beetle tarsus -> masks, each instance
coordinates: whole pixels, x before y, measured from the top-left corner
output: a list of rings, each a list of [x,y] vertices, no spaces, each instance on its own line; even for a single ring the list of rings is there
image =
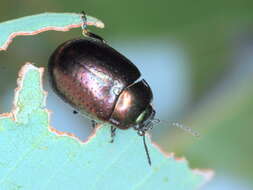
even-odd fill
[[[91,120],[93,130],[94,128],[95,130],[95,128],[97,124],[98,123],[94,120]]]
[[[81,27],[82,27],[83,32],[85,32],[85,29],[87,32],[87,20],[86,13],[83,11],[81,12],[82,16],[81,17],[83,22]]]
[[[82,17],[83,22],[81,28],[82,26],[82,33],[84,36],[88,36],[95,39],[100,40],[102,42],[106,43],[106,41],[101,37],[96,34],[89,32],[87,28],[87,19],[86,14],[83,10],[81,13],[82,15],[81,19]]]
[[[114,142],[114,138],[116,134],[117,133],[115,133],[117,128],[113,126],[111,126],[111,139],[110,143],[113,143]]]

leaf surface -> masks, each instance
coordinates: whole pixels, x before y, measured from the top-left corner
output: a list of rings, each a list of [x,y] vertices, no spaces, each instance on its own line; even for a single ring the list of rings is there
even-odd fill
[[[49,113],[45,108],[45,100],[46,94],[41,87],[42,69],[37,68],[31,64],[27,64],[21,69],[18,81],[18,87],[16,93],[13,112],[8,114],[2,114],[0,118],[0,149],[1,153],[0,164],[0,183],[1,189],[89,189],[153,189],[159,187],[159,189],[175,189],[180,190],[189,189],[195,189],[206,181],[207,177],[211,173],[207,172],[193,171],[189,168],[187,162],[183,159],[175,159],[173,155],[164,156],[148,138],[148,145],[153,164],[151,168],[148,164],[141,137],[138,136],[134,130],[117,130],[117,135],[114,143],[110,143],[110,127],[105,125],[97,129],[95,134],[86,142],[81,142],[72,135],[57,131],[49,126]]]

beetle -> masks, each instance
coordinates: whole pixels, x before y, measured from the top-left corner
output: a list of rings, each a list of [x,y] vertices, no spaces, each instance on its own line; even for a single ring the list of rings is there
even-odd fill
[[[143,79],[139,79],[141,75],[137,67],[128,59],[123,55],[108,45],[103,38],[87,30],[87,20],[84,11],[82,16],[83,22],[82,28],[84,37],[66,41],[57,48],[50,57],[48,65],[49,79],[51,85],[57,95],[79,112],[89,117],[93,122],[93,126],[97,123],[109,123],[111,126],[111,131],[112,143],[114,138],[116,129],[125,129],[134,128],[143,139],[145,149],[149,164],[151,165],[151,161],[145,141],[145,135],[147,131],[151,129],[154,123],[158,121],[155,117],[155,110],[151,104],[153,97],[152,91],[147,82]]]

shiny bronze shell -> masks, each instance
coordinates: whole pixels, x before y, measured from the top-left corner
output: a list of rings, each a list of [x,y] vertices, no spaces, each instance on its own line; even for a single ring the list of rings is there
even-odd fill
[[[54,52],[50,58],[48,67],[50,82],[56,93],[64,100],[80,112],[90,117],[91,119],[109,122],[117,102],[118,98],[125,88],[127,88],[127,92],[133,93],[132,89],[127,87],[131,85],[140,77],[140,73],[136,66],[129,60],[121,54],[106,44],[98,40],[86,37],[86,38],[70,40],[60,45]]]

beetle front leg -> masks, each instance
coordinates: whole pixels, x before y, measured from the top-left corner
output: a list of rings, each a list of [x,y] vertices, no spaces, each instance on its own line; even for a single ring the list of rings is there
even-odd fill
[[[115,132],[117,128],[113,126],[111,126],[111,139],[110,143],[113,143],[114,142],[114,138],[116,134]]]

